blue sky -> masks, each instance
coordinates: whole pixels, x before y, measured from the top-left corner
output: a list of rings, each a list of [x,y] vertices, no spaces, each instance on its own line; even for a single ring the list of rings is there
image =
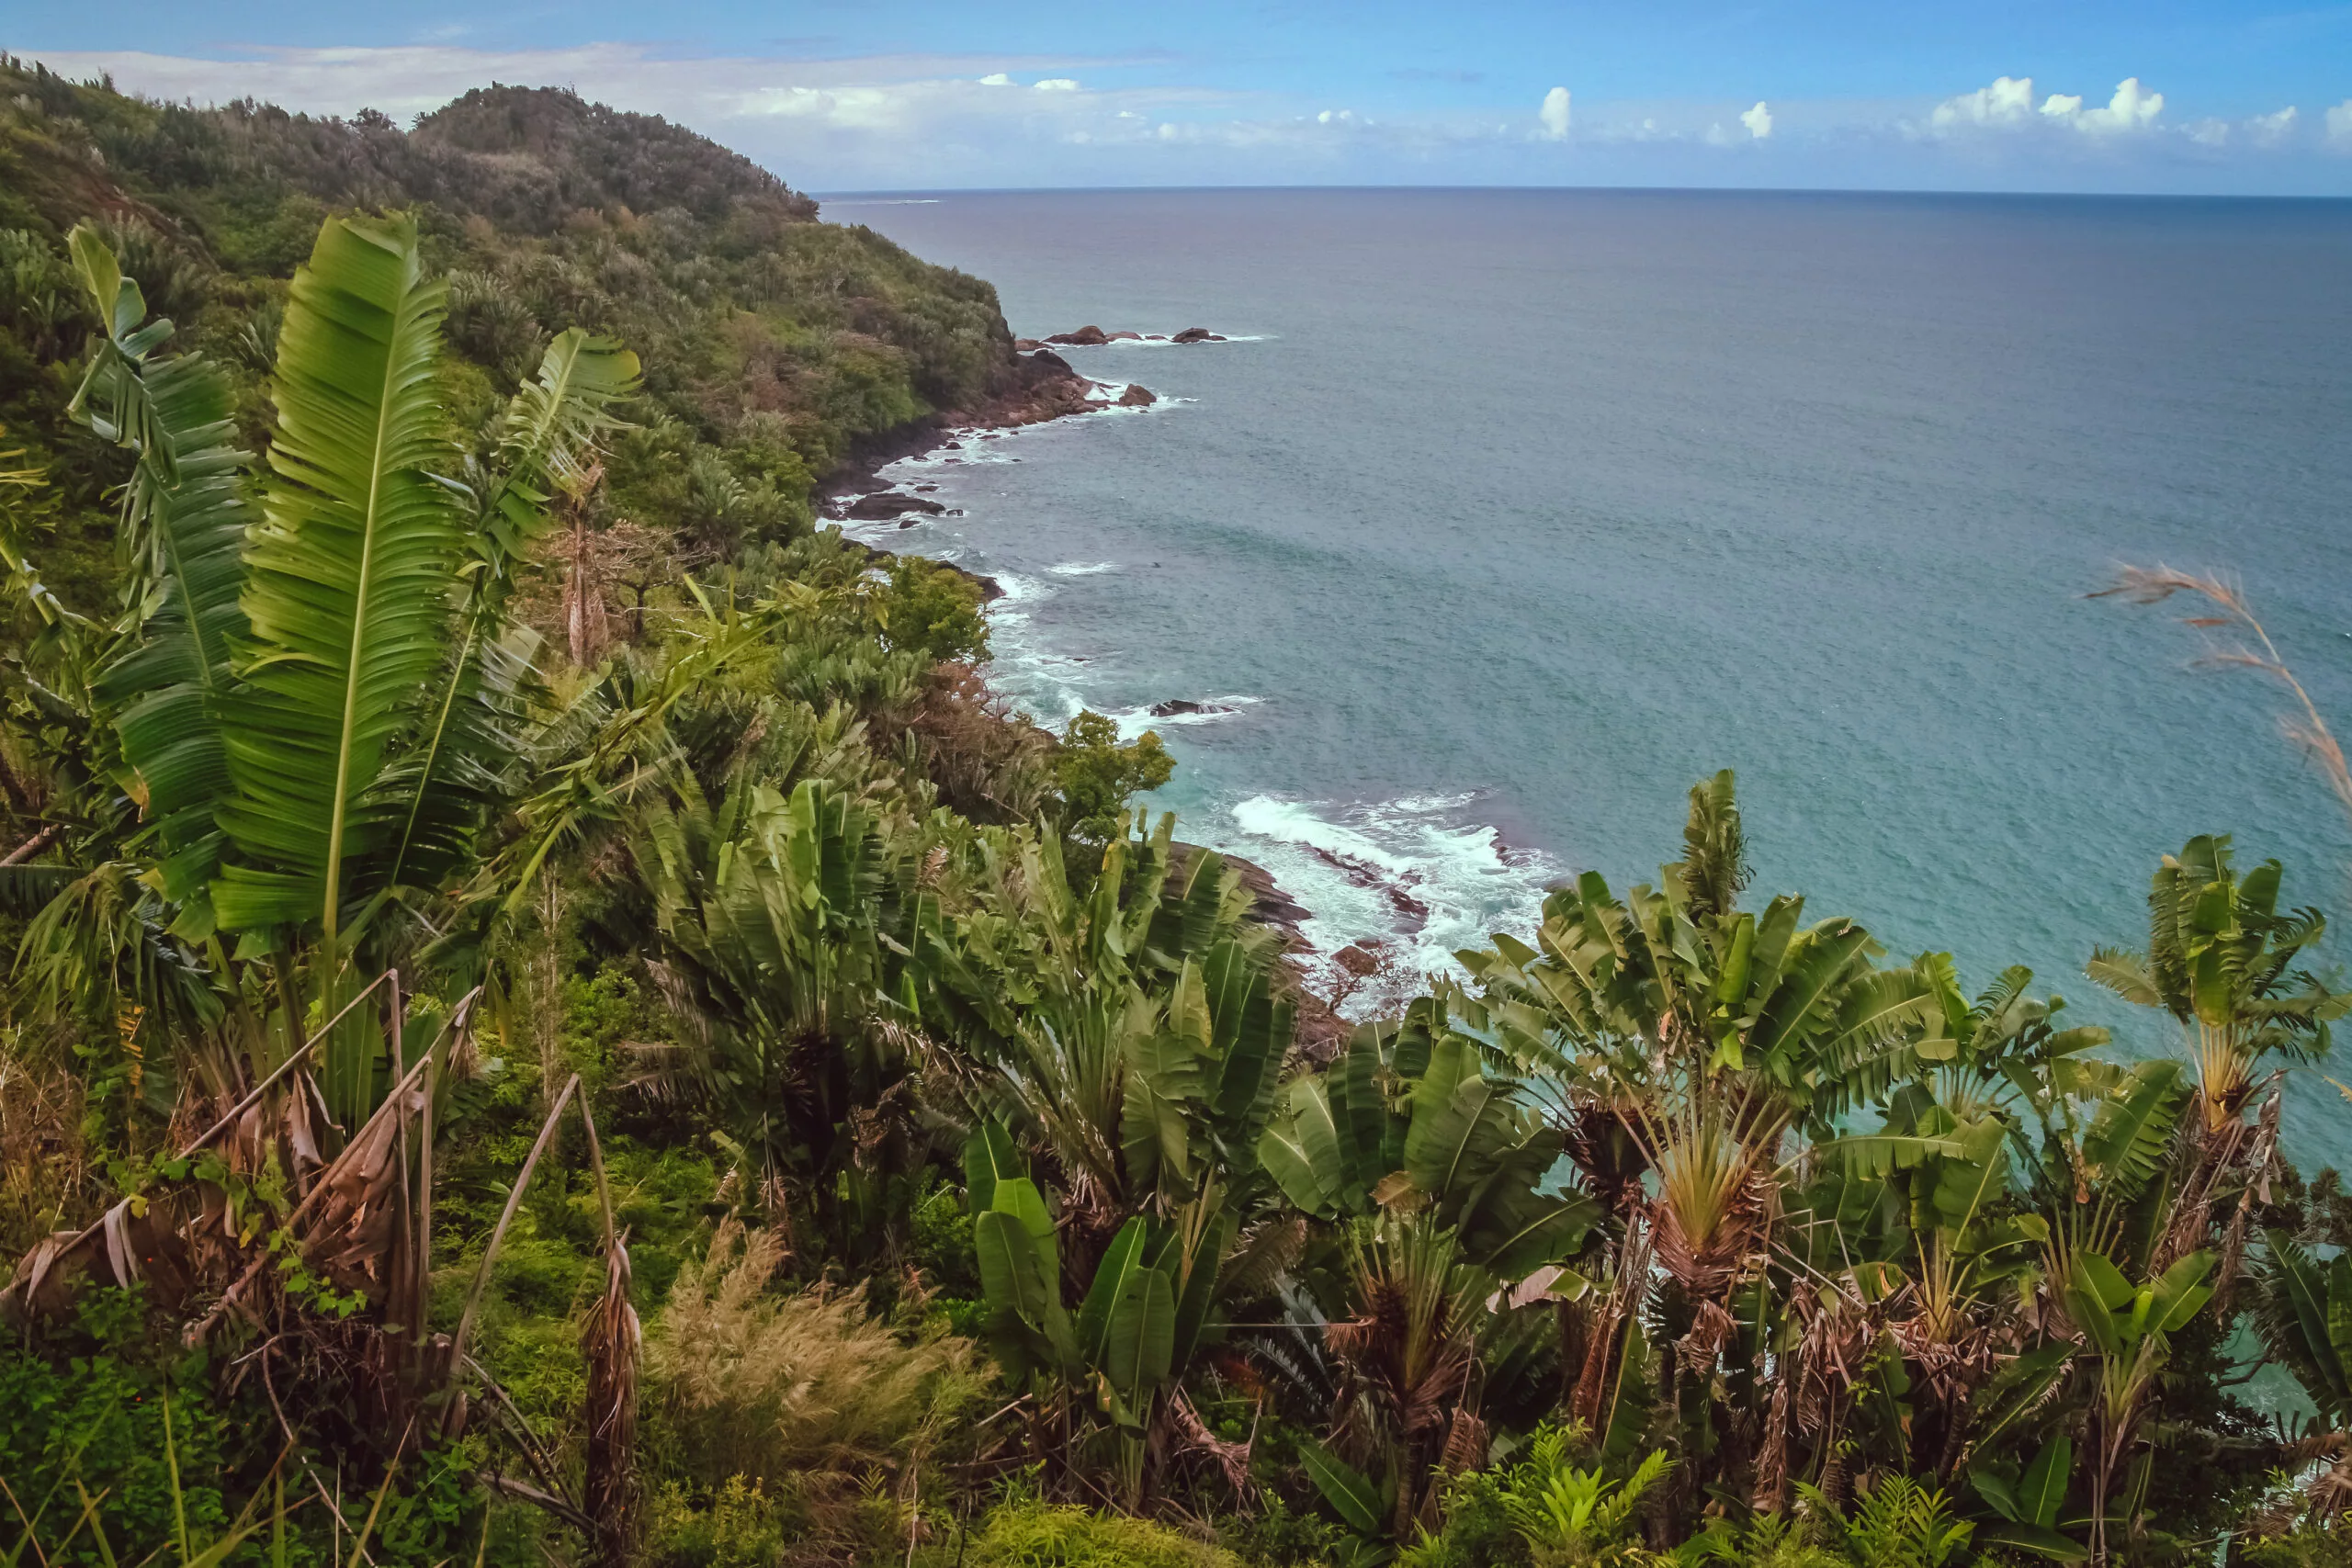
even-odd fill
[[[2102,1],[1605,0],[1586,4],[1286,0],[987,5],[911,0],[483,6],[418,0],[398,6],[126,1],[101,8],[0,0],[0,46],[81,75],[104,69],[130,89],[205,102],[250,94],[315,112],[415,114],[481,81],[561,84],[623,107],[659,112],[730,144],[809,190],[1238,183],[1614,184],[2352,195],[2352,6]]]

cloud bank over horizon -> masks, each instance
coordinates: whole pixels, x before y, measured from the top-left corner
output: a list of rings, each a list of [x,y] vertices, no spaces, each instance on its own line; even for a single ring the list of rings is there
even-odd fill
[[[1188,81],[1182,62],[1156,53],[881,53],[792,57],[686,51],[624,41],[504,50],[428,42],[351,47],[263,47],[188,52],[20,51],[69,77],[110,76],[119,87],[161,100],[216,104],[250,97],[321,117],[374,109],[404,122],[490,82],[566,87],[619,108],[660,114],[754,158],[801,188],[824,191],[1073,186],[1381,184],[1620,185],[2352,194],[2352,100],[2281,104],[2233,115],[2199,112],[2139,73],[2092,82],[2019,73],[1915,96],[1847,97],[1774,93],[1724,98],[1604,98],[1578,87],[1573,74],[1520,102],[1503,102],[1479,72],[1422,72],[1457,101],[1397,109],[1283,89]]]

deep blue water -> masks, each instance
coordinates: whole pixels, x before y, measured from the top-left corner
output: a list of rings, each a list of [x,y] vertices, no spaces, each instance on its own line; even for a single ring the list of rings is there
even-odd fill
[[[1431,962],[1495,929],[1526,930],[1547,880],[1590,866],[1623,886],[1676,855],[1686,790],[1718,766],[1739,770],[1758,897],[1803,889],[1815,914],[1852,913],[1896,953],[1951,950],[1972,987],[2020,961],[2143,1053],[2172,1048],[2163,1021],[2096,998],[2079,968],[2095,942],[2137,943],[2155,860],[2195,831],[2232,830],[2248,856],[2285,859],[2290,898],[2352,909],[2352,833],[2317,773],[2276,734],[2280,695],[2251,674],[2188,669],[2199,644],[2173,612],[2084,600],[2122,561],[2234,570],[2325,712],[2352,728],[2352,203],[1543,191],[1317,190],[945,195],[933,203],[838,199],[827,210],[995,282],[1016,333],[1204,325],[1248,342],[1068,351],[1088,375],[1143,383],[1170,401],[988,440],[908,472],[966,513],[885,538],[1000,577],[997,682],[1049,721],[1087,705],[1141,728],[1148,704],[1185,697],[1236,710],[1160,729],[1181,761],[1165,798],[1192,836],[1260,858],[1314,910],[1324,946],[1384,934]],[[2290,1152],[2307,1161],[2352,1157],[2352,1109],[2308,1075],[2290,1093]]]

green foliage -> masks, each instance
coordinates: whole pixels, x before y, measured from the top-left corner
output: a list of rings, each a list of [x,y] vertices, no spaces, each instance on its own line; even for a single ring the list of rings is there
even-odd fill
[[[646,1562],[662,1568],[773,1568],[782,1556],[792,1534],[763,1483],[737,1475],[729,1477],[704,1506],[696,1506],[687,1487],[674,1481],[664,1485],[650,1504],[641,1545]]]
[[[888,573],[888,593],[877,608],[876,618],[886,648],[919,652],[934,660],[956,660],[980,664],[988,659],[988,626],[981,615],[980,589],[967,576],[914,556],[899,556],[892,558]]]
[[[1057,774],[1068,830],[1080,840],[1099,842],[1122,831],[1129,798],[1159,788],[1172,776],[1174,763],[1155,732],[1147,730],[1132,742],[1121,743],[1115,720],[1083,710],[1068,723],[1057,758]]]
[[[1238,1561],[1230,1551],[1190,1539],[1171,1529],[1141,1519],[1103,1516],[1073,1506],[1020,1501],[993,1509],[972,1537],[966,1561],[974,1568],[1238,1568]]]
[[[1525,1460],[1513,1466],[1500,1494],[1504,1514],[1527,1547],[1533,1568],[1604,1568],[1611,1564],[1639,1562],[1647,1555],[1639,1545],[1637,1512],[1643,1499],[1671,1467],[1667,1454],[1653,1450],[1623,1480],[1606,1480],[1600,1468],[1580,1468],[1570,1460],[1571,1433],[1548,1425],[1532,1435]]]
[[[1514,1526],[1510,1505],[1514,1495],[1506,1477],[1491,1472],[1467,1472],[1448,1481],[1442,1494],[1443,1526],[1436,1534],[1426,1533],[1397,1554],[1397,1568],[1528,1568],[1532,1562],[1528,1540]]]
[[[209,1540],[227,1530],[240,1499],[252,1495],[268,1466],[268,1456],[247,1442],[247,1421],[267,1421],[266,1411],[223,1409],[205,1393],[201,1362],[175,1368],[165,1348],[150,1337],[144,1299],[138,1292],[95,1295],[82,1307],[72,1344],[0,1348],[0,1477],[34,1521],[51,1562],[102,1563],[104,1550],[91,1532],[74,1530],[84,1504],[75,1484],[106,1497],[104,1529],[115,1550],[136,1561],[175,1539],[182,1517],[196,1538]],[[172,1451],[164,1441],[168,1401]]]
[[[1470,1259],[1512,1280],[1575,1254],[1600,1212],[1587,1194],[1547,1190],[1565,1143],[1531,1100],[1527,1085],[1489,1066],[1489,1055],[1476,1037],[1454,1026],[1445,994],[1415,999],[1400,1022],[1360,1025],[1343,1055],[1328,1071],[1292,1079],[1261,1144],[1261,1156],[1292,1203],[1320,1219],[1367,1214],[1378,1205],[1424,1210],[1460,1234]]]
[[[2352,1568],[2352,1523],[2340,1517],[2299,1519],[2290,1529],[2244,1540],[2238,1547],[2242,1559],[2251,1568]]]
[[[553,1095],[576,1071],[597,1110],[600,1158],[563,1122],[513,1215],[469,1345],[486,1377],[467,1437],[408,1451],[371,1538],[376,1562],[573,1559],[564,1499],[529,1528],[476,1483],[489,1469],[566,1494],[617,1428],[590,1416],[582,1314],[619,1277],[647,1317],[642,1559],[684,1567],[825,1562],[1227,1563],[1229,1552],[1068,1498],[1195,1517],[1289,1491],[1227,1537],[1261,1562],[1633,1565],[1650,1551],[1791,1568],[1953,1568],[1973,1552],[2154,1561],[2204,1548],[2290,1456],[2335,1451],[2352,1411],[2352,1230],[2281,1167],[2269,1059],[2316,1056],[2348,1001],[2306,970],[2324,922],[2279,908],[2277,863],[2238,873],[2226,838],[2194,839],[2155,875],[2146,953],[2098,953],[2095,977],[2188,1028],[2196,1059],[2109,1060],[2014,968],[1971,1000],[1946,953],[1888,966],[1867,931],[1783,896],[1744,908],[1750,854],[1728,772],[1693,788],[1677,861],[1621,896],[1593,874],[1554,890],[1540,920],[1333,1048],[1295,1039],[1295,983],[1233,868],[1128,814],[1170,771],[1159,739],[1081,713],[1057,741],[989,696],[980,592],[966,576],[812,530],[815,483],[875,437],[1000,393],[1015,362],[988,286],[920,263],[692,134],[550,93],[492,88],[416,125],[151,105],[0,61],[0,823],[40,847],[0,882],[24,938],[0,1037],[0,1195],[26,1240],[130,1199],[57,1277],[34,1267],[0,1305],[36,1325],[0,1351],[0,1479],[38,1506],[50,1562],[106,1560],[50,1512],[88,1484],[115,1551],[254,1556],[284,1408],[299,1464],[368,1483],[391,1439],[354,1415],[402,1406],[416,1365],[372,1268],[431,1228],[429,1329],[453,1321]],[[389,1090],[388,1041],[431,1039],[470,995],[475,1032],[435,1062],[431,1150],[409,1122],[356,1214],[315,1174]],[[403,987],[335,1026],[312,1094],[300,1077],[198,1159],[170,1154],[389,966]],[[2293,1448],[2229,1394],[2241,1306],[2323,1423]],[[159,1300],[85,1281],[78,1329],[40,1325],[78,1269],[153,1272]],[[2317,1521],[2246,1549],[2249,1561],[2334,1562],[2334,1531]],[[181,1334],[252,1263],[256,1292],[184,1356]],[[985,1477],[1027,1462],[1039,1490],[970,1522]],[[605,1252],[607,1203],[634,1272]]]
[[[1943,1493],[1898,1472],[1876,1476],[1841,1521],[1848,1555],[1858,1568],[1942,1568],[1967,1551],[1974,1527],[1953,1517]],[[1808,1502],[1826,1517],[1837,1518],[1837,1510],[1816,1492],[1807,1491]]]

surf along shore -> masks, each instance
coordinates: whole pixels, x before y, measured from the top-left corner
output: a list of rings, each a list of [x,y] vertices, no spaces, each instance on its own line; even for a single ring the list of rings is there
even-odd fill
[[[968,441],[993,439],[1002,432],[1117,408],[1148,407],[1159,400],[1139,384],[1101,380],[1083,375],[1054,350],[1054,345],[1091,347],[1125,340],[1187,345],[1230,341],[1201,326],[1166,334],[1104,331],[1091,325],[1040,340],[1015,339],[1019,374],[1010,386],[972,409],[945,411],[861,443],[849,458],[819,483],[820,520],[842,525],[848,540],[880,563],[895,553],[848,534],[849,526],[890,524],[906,529],[930,517],[961,515],[929,495],[935,485],[885,478],[882,471],[904,460],[952,453]],[[1253,918],[1281,933],[1298,1015],[1298,1039],[1310,1056],[1319,1059],[1340,1050],[1351,1026],[1307,981],[1312,959],[1334,959],[1340,973],[1361,976],[1372,974],[1377,962],[1365,946],[1351,943],[1337,954],[1321,954],[1303,931],[1313,912],[1282,889],[1266,867],[1231,852],[1218,851],[1254,897]],[[996,580],[947,561],[935,562],[977,584],[985,605],[1006,597]],[[1170,715],[1200,711],[1200,705],[1177,700],[1154,709]],[[1181,841],[1176,848],[1186,856],[1203,852],[1202,846]]]

